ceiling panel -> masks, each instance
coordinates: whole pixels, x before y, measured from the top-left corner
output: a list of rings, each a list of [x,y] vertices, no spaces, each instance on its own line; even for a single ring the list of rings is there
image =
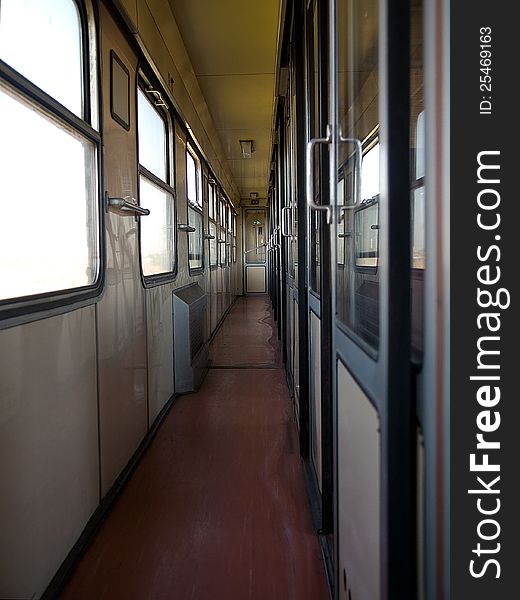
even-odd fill
[[[279,2],[275,0],[170,0],[171,6],[195,70],[196,75],[217,74],[234,74],[273,73],[275,69],[275,56],[279,11]]]
[[[274,102],[276,51],[280,5],[279,0],[190,0],[169,0],[196,76],[219,135],[241,196],[248,198],[250,191],[257,191],[262,197],[267,195],[270,159],[271,132]],[[240,139],[253,139],[255,150],[251,159],[242,159],[239,143]]]
[[[206,76],[199,78],[200,85],[209,107],[217,129],[236,129],[265,128],[270,129],[274,92],[275,75],[236,75],[234,76]]]

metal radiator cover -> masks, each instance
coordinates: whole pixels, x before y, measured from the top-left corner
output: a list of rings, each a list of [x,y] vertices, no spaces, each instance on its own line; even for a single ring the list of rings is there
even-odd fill
[[[207,310],[207,295],[197,283],[185,287],[173,292],[174,359],[175,367],[175,392],[180,393],[195,391],[200,385],[206,372],[208,359]]]

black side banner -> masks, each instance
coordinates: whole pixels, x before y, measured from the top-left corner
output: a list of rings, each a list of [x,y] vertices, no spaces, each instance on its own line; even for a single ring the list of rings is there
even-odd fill
[[[520,486],[517,481],[520,474],[520,411],[519,392],[520,364],[518,314],[518,294],[520,225],[519,194],[520,165],[516,59],[519,55],[515,44],[520,37],[511,3],[483,1],[463,2],[451,2],[451,404],[451,562],[452,600],[505,600],[519,597]]]

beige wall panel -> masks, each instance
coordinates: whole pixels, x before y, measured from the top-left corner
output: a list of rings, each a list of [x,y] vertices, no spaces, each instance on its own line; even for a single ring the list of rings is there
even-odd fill
[[[95,306],[89,307],[0,332],[0,482],[0,598],[32,598],[39,597],[81,533],[87,521],[96,508],[99,498],[98,465],[97,404]]]
[[[146,291],[147,319],[148,378],[148,396],[149,424],[151,425],[161,410],[169,400],[174,391],[173,352],[172,294],[171,285],[153,287]]]
[[[339,555],[339,579],[340,583],[339,596],[340,600],[347,600],[352,597],[358,600],[378,600],[380,596],[380,481],[381,476],[379,419],[375,408],[342,363],[338,361],[338,457]],[[343,585],[345,569],[347,589]]]
[[[122,14],[125,19],[132,28],[133,31],[137,31],[138,22],[137,5],[137,0],[114,0],[115,3],[118,9]]]
[[[266,291],[266,270],[264,265],[260,266],[246,266],[246,293],[262,293]]]

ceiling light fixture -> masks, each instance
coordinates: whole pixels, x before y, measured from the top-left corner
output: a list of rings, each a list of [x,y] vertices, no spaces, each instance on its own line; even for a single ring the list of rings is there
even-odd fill
[[[252,154],[254,151],[254,147],[253,140],[239,140],[239,141],[241,148],[243,158],[247,158],[248,159],[252,158]]]

